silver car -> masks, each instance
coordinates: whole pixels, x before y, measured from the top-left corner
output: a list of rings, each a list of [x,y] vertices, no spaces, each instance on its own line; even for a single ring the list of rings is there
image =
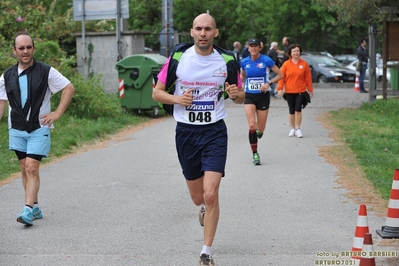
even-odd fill
[[[376,73],[377,81],[380,82],[382,81],[383,71],[383,60],[380,58],[378,58],[376,63],[377,67],[376,68]],[[351,69],[356,71],[356,65],[358,61],[359,60],[354,60],[356,61],[353,61],[349,64],[345,66],[346,68]],[[365,76],[365,80],[369,81],[369,69],[367,69],[366,72]],[[387,82],[390,82],[390,72],[388,67],[387,70]]]
[[[334,58],[336,60],[342,64],[345,65],[347,65],[356,60],[357,60],[357,55],[355,54],[342,54],[340,55],[335,55]]]

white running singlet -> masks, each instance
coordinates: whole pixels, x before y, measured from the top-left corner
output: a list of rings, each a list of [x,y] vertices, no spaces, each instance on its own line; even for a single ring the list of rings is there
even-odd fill
[[[194,96],[193,102],[191,106],[184,106],[177,104],[174,105],[174,117],[176,121],[188,124],[199,125],[211,124],[225,118],[227,115],[224,108],[224,99],[223,95],[225,88],[224,84],[227,77],[227,67],[225,61],[221,55],[215,50],[208,56],[202,56],[197,54],[192,46],[184,52],[179,62],[176,72],[177,79],[175,84],[176,88],[174,94],[180,96],[187,90],[193,88],[192,92]]]

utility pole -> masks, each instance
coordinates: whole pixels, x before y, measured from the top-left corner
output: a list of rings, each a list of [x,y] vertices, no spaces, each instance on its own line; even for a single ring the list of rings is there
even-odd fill
[[[121,0],[116,0],[117,2],[117,6],[116,4],[117,9],[116,24],[116,30],[117,48],[117,53],[118,53],[117,57],[117,61],[121,60],[122,58],[121,38]]]
[[[83,0],[82,3],[82,44],[83,50],[82,59],[85,64],[87,59],[86,54],[86,48],[85,31],[85,15],[86,17],[85,10],[85,0]]]
[[[169,57],[169,15],[168,17],[169,9],[169,4],[168,0],[165,0],[165,33],[166,37],[165,44],[166,42],[165,53],[166,57]]]

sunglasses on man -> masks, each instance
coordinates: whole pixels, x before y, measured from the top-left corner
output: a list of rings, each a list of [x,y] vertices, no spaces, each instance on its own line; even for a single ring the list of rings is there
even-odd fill
[[[27,46],[22,46],[15,49],[17,49],[21,51],[24,51],[25,49],[30,50],[34,47],[30,45]]]

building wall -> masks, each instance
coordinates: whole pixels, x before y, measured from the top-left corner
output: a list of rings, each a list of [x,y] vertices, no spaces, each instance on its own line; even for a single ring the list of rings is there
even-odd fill
[[[118,54],[117,37],[115,32],[86,32],[84,38],[85,45],[83,42],[82,34],[73,34],[76,36],[77,58],[77,69],[84,77],[88,77],[90,73],[102,75],[105,91],[108,93],[116,93],[118,90],[118,73],[115,68],[115,65],[118,61]],[[147,32],[131,31],[123,31],[121,34],[121,38],[122,56],[119,60],[134,54],[143,54],[145,51],[145,44],[144,35],[149,33]],[[89,44],[93,44],[93,51],[91,57],[88,50]]]

